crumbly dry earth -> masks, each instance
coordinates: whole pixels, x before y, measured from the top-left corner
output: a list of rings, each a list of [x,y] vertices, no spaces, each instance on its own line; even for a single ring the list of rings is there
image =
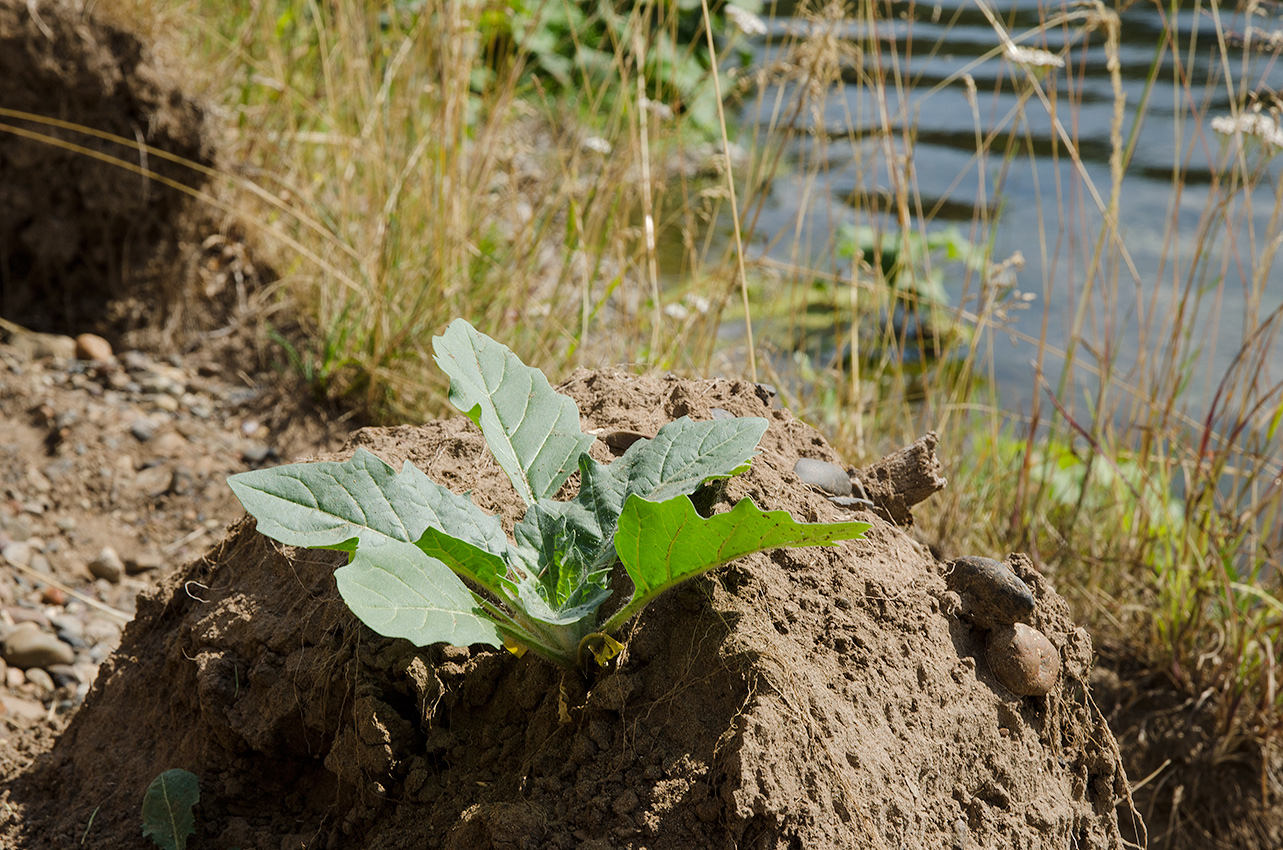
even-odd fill
[[[874,524],[866,539],[831,548],[781,550],[744,559],[662,597],[626,629],[627,651],[615,668],[587,681],[534,659],[482,648],[418,647],[378,637],[356,622],[339,600],[331,574],[342,555],[279,548],[243,520],[212,548],[140,597],[137,614],[84,704],[52,749],[6,786],[1,828],[18,847],[69,847],[88,833],[87,847],[141,848],[137,800],[158,771],[179,766],[199,775],[202,792],[195,847],[316,848],[1057,847],[1121,847],[1114,809],[1127,790],[1113,737],[1084,692],[1091,647],[1060,598],[1034,571],[1024,570],[1039,602],[1033,619],[1061,652],[1065,674],[1048,697],[1016,698],[993,679],[973,630],[955,614],[937,562],[896,527],[865,513]],[[744,496],[810,521],[837,519],[844,514],[791,475],[797,457],[834,458],[821,436],[783,411],[768,409],[749,385],[580,372],[564,389],[578,400],[585,426],[650,431],[681,415],[707,420],[713,407],[771,419],[752,470],[706,500],[715,511]],[[459,418],[423,426],[359,430],[340,456],[361,445],[395,464],[406,458],[512,525],[520,502],[469,421]]]

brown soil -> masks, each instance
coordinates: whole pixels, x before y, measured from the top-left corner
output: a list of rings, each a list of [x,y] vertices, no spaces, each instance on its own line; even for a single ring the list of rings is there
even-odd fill
[[[0,322],[0,546],[19,541],[36,555],[26,571],[0,560],[0,632],[16,621],[99,617],[131,625],[77,651],[78,675],[46,692],[35,676],[7,670],[0,690],[0,847],[140,848],[141,789],[163,768],[187,767],[202,781],[195,848],[612,847],[1117,847],[1126,785],[1113,739],[1085,690],[1091,646],[1047,581],[1018,561],[1039,602],[1033,619],[1060,651],[1066,672],[1049,697],[1018,699],[996,683],[931,554],[880,518],[866,540],[831,550],[786,550],[745,559],[662,597],[626,629],[627,653],[592,682],[501,652],[410,645],[373,636],[342,607],[331,576],[339,555],[279,549],[255,533],[224,484],[228,473],[336,449],[345,424],[298,400],[307,394],[271,369],[253,322],[262,276],[235,232],[201,219],[171,187],[21,132],[36,132],[138,164],[192,187],[201,182],[158,150],[208,165],[215,157],[208,111],[183,92],[140,39],[78,0],[0,0],[0,108],[38,113],[147,144],[149,152],[5,114],[0,131],[0,317],[57,335],[97,330],[117,345],[165,345],[125,362],[88,363],[68,357],[66,337],[38,337]],[[1280,758],[1221,736],[1204,700],[1177,698],[1163,680],[1142,679],[1118,664],[1091,677],[1135,779],[1152,776],[1136,795],[1160,847],[1279,847]],[[790,475],[796,457],[833,458],[823,438],[782,411],[767,411],[747,386],[580,373],[569,385],[589,426],[647,431],[680,414],[706,419],[712,405],[773,419],[754,470],[719,493],[715,508],[745,494],[808,521],[846,516]],[[512,524],[517,498],[464,420],[357,433],[339,457],[362,445],[392,461],[408,458]],[[85,564],[105,545],[159,568],[114,582],[90,577]],[[1143,843],[1143,829],[1124,804],[1122,836]],[[139,440],[131,427],[141,417],[157,424],[156,436]],[[181,384],[182,394],[150,386],[161,378]]]
[[[1127,791],[1112,736],[1084,693],[1091,645],[1058,596],[1031,570],[1025,572],[1039,599],[1034,621],[1061,651],[1066,673],[1049,697],[1021,699],[1004,690],[989,673],[977,635],[954,613],[937,562],[895,527],[866,513],[875,523],[866,540],[830,549],[782,550],[745,559],[660,599],[627,629],[627,650],[618,667],[591,682],[500,651],[416,647],[376,636],[352,619],[337,595],[331,574],[343,556],[275,547],[248,522],[140,600],[139,612],[86,702],[50,753],[8,786],[8,834],[24,848],[62,847],[80,839],[93,812],[92,847],[140,847],[137,800],[160,769],[182,766],[201,777],[200,847],[405,847],[1121,847],[1114,808]],[[711,406],[772,419],[752,471],[727,483],[717,507],[744,496],[808,520],[838,519],[841,512],[792,477],[799,455],[833,458],[822,437],[781,410],[768,411],[749,385],[579,373],[565,389],[578,401],[587,426],[651,431],[677,415],[707,420]],[[467,419],[358,432],[343,454],[361,445],[393,462],[410,460],[512,525],[520,502]]]

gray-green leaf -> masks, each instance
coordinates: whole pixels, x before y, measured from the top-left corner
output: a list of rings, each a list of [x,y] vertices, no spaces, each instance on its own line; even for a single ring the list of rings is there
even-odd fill
[[[479,643],[502,646],[502,636],[494,621],[484,614],[478,601],[458,577],[442,562],[430,557],[413,544],[389,540],[381,545],[363,545],[354,553],[350,564],[337,570],[335,576],[341,596],[356,616],[373,630],[384,636],[404,638],[419,646],[441,643],[463,646]]]
[[[448,529],[452,535],[494,555],[502,555],[509,544],[498,519],[479,510],[467,496],[458,495],[434,482],[407,460],[401,473],[368,451],[359,448],[348,461],[303,463],[257,470],[231,476],[227,481],[247,511],[257,519],[259,532],[288,545],[354,551],[358,542],[365,544],[389,541],[417,542],[429,527]]]
[[[145,792],[142,808],[143,836],[152,838],[157,845],[166,850],[184,850],[188,837],[195,833],[192,809],[199,800],[199,788],[197,776],[183,769],[171,769],[163,772],[154,779]]]
[[[578,407],[573,400],[554,391],[542,372],[524,364],[510,349],[478,332],[463,319],[456,319],[433,343],[436,362],[451,379],[450,401],[478,424],[495,458],[527,505],[553,495],[577,466],[578,460],[594,439],[580,430]]]

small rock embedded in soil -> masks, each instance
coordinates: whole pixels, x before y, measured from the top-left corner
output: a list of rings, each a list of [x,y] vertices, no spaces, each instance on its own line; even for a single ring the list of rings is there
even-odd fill
[[[1017,622],[1031,616],[1035,607],[1035,600],[1027,584],[1015,575],[1007,564],[989,558],[965,555],[952,561],[946,576],[947,587],[961,595],[964,606],[963,614],[980,628],[988,629]]]
[[[74,652],[71,646],[63,642],[53,635],[43,631],[34,624],[23,624],[14,629],[3,641],[3,657],[9,666],[24,669],[47,666],[53,664],[71,664],[74,660]]]
[[[75,355],[77,359],[88,361],[109,361],[113,356],[113,351],[109,341],[95,334],[85,333],[78,335],[75,339]]]
[[[1001,684],[1013,693],[1022,696],[1043,696],[1050,692],[1059,678],[1061,663],[1060,654],[1043,633],[1022,622],[992,630],[986,642],[986,658],[992,671]]]
[[[820,490],[829,495],[848,498],[853,493],[849,474],[837,465],[825,461],[808,458],[801,458],[794,464],[794,473],[805,483]]]
[[[101,578],[113,583],[117,583],[121,580],[126,566],[114,548],[107,546],[102,548],[92,560],[87,565],[90,572],[95,578]]]
[[[140,442],[147,442],[155,436],[158,427],[155,421],[147,417],[139,417],[132,422],[130,426],[130,433]]]

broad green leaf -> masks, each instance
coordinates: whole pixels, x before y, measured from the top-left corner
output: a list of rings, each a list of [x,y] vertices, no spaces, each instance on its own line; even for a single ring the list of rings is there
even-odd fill
[[[433,343],[436,362],[451,379],[450,401],[479,425],[493,455],[527,505],[553,495],[575,469],[579,459],[594,439],[580,431],[578,408],[573,400],[554,391],[541,371],[524,365],[510,349],[478,332],[463,319],[456,319]]]
[[[430,528],[448,529],[452,535],[494,555],[502,555],[509,544],[498,519],[479,510],[467,496],[458,495],[434,482],[407,460],[401,473],[368,451],[359,448],[348,461],[303,463],[257,470],[231,476],[227,481],[247,511],[257,519],[259,532],[288,545],[353,551],[358,543],[415,542]]]
[[[676,496],[693,494],[706,480],[727,477],[744,471],[768,425],[764,418],[752,417],[697,422],[683,417],[663,426],[654,438],[637,440],[615,463],[603,465],[586,456],[580,460],[581,488],[573,503],[595,520],[599,542],[591,560],[596,570],[608,566],[616,557],[612,542],[616,523],[628,496],[635,495],[650,501],[665,501]]]
[[[636,587],[632,599],[601,631],[611,632],[657,595],[675,585],[744,555],[759,551],[785,546],[829,545],[837,541],[858,538],[871,526],[863,522],[798,524],[787,511],[764,512],[749,499],[742,499],[730,511],[705,518],[699,516],[689,498],[683,495],[658,504],[630,495],[623,509],[615,536],[615,546],[619,557]]]
[[[456,573],[464,575],[502,598],[506,596],[505,589],[507,584],[508,564],[502,556],[487,551],[435,528],[428,528],[417,542],[417,547],[429,557],[440,561]]]
[[[479,643],[502,646],[502,636],[495,622],[483,612],[481,606],[461,580],[442,562],[428,556],[414,544],[389,540],[381,545],[363,545],[355,552],[350,563],[336,571],[335,576],[340,594],[353,613],[371,629],[384,636],[404,638],[419,646],[441,643],[463,646]]]
[[[188,837],[195,832],[192,809],[199,800],[199,788],[197,776],[183,769],[171,769],[163,772],[154,779],[145,792],[142,808],[143,837],[151,837],[156,844],[166,850],[184,850]]]
[[[634,494],[649,501],[664,502],[676,496],[691,494],[706,480],[731,476],[756,454],[757,445],[770,424],[761,416],[696,422],[683,417],[663,426],[654,439],[637,441],[609,468],[613,477],[623,482],[624,498]]]

